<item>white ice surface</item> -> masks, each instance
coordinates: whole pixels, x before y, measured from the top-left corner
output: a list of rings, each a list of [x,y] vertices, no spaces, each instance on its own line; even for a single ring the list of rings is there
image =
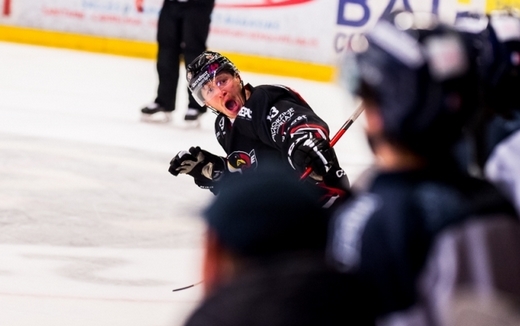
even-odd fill
[[[16,326],[27,325],[87,325],[91,326],[180,325],[202,296],[200,285],[177,293],[171,289],[198,282],[200,277],[202,226],[198,213],[211,200],[212,195],[196,187],[188,176],[172,177],[167,171],[169,160],[180,150],[196,145],[216,153],[223,154],[213,135],[213,114],[205,114],[199,129],[188,128],[183,121],[187,99],[182,79],[178,93],[178,106],[171,124],[153,124],[140,122],[140,108],[153,100],[157,84],[154,61],[0,42],[0,325]],[[243,79],[254,85],[270,83],[284,84],[297,90],[329,125],[334,134],[355,109],[353,102],[338,85],[242,72]],[[336,145],[339,160],[352,181],[373,161],[362,131],[364,120],[362,115]]]

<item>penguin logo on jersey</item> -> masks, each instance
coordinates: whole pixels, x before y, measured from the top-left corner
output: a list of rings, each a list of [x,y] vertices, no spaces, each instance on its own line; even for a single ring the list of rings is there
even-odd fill
[[[256,155],[254,149],[249,153],[241,151],[236,151],[231,153],[227,158],[228,164],[228,168],[230,172],[237,172],[241,173],[243,171],[251,168],[256,169],[257,165]]]

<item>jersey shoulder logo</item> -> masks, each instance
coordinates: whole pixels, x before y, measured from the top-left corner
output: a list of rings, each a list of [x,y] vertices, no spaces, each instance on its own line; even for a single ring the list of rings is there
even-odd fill
[[[226,117],[222,116],[219,121],[218,124],[218,125],[220,129],[220,130],[224,130],[225,126],[225,118]]]
[[[219,118],[217,126],[215,129],[215,135],[217,139],[218,140],[219,140],[226,135],[226,119],[223,115]]]
[[[244,106],[244,107],[241,108],[237,115],[237,117],[239,117],[246,120],[252,120],[252,111],[251,109]]]

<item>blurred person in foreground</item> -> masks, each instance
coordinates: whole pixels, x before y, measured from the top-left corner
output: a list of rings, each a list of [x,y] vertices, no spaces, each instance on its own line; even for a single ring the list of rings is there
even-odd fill
[[[447,325],[429,305],[442,295],[449,308],[451,292],[442,287],[442,283],[457,280],[456,274],[450,277],[428,278],[439,265],[429,264],[432,248],[441,234],[470,222],[490,221],[493,226],[504,221],[518,227],[514,210],[510,202],[489,182],[468,175],[455,159],[454,147],[460,139],[462,131],[473,116],[478,105],[479,82],[475,57],[461,33],[430,16],[401,12],[379,21],[345,58],[344,71],[351,92],[361,98],[366,118],[366,135],[376,158],[376,172],[361,193],[338,210],[333,220],[333,229],[328,250],[331,260],[341,270],[358,275],[367,287],[371,302],[365,306],[376,316],[379,325]],[[492,266],[484,258],[483,265],[470,271],[476,274]],[[464,258],[450,256],[457,265],[461,274]],[[477,236],[477,240],[488,250],[487,242]],[[464,252],[471,252],[478,247],[469,246]],[[518,262],[519,256],[508,263]]]
[[[265,85],[253,86],[244,82],[236,66],[226,57],[217,52],[205,51],[189,64],[187,70],[187,80],[193,97],[201,104],[209,108],[217,114],[215,122],[215,137],[226,153],[223,157],[196,147],[181,151],[171,160],[169,170],[173,175],[186,174],[192,176],[197,185],[217,193],[223,180],[251,172],[270,162],[275,162],[297,180],[309,166],[313,171],[305,181],[316,186],[322,193],[320,201],[324,207],[331,207],[349,196],[349,181],[344,171],[340,166],[334,150],[330,145],[328,125],[321,119],[298,93],[288,87],[280,85]]]
[[[221,191],[204,211],[203,215],[207,228],[204,248],[205,252],[203,268],[205,297],[200,305],[187,320],[185,326],[210,325],[286,326],[297,325],[371,325],[369,316],[364,315],[365,308],[359,305],[360,298],[364,293],[354,278],[336,271],[325,263],[325,250],[329,221],[329,212],[318,205],[316,189],[298,181],[277,166],[266,168],[255,173],[245,175],[241,180],[233,179],[226,181]]]
[[[481,134],[477,158],[478,166],[483,170],[483,175],[497,185],[514,203],[518,212],[520,212],[520,80],[520,17],[518,11],[495,11],[490,14],[487,31],[492,50],[491,60],[487,63],[484,79],[485,85],[486,112],[481,122],[482,126],[480,130]]]

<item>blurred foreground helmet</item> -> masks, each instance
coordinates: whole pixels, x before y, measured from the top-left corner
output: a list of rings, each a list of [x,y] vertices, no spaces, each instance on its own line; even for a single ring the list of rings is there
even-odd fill
[[[204,85],[213,79],[214,79],[217,74],[224,71],[234,74],[239,74],[239,72],[235,65],[226,57],[221,55],[220,53],[209,51],[205,51],[191,62],[187,67],[186,79],[188,83],[188,87],[191,91],[192,95],[199,105],[203,106],[205,105],[204,100],[201,94],[201,90]]]
[[[388,19],[381,19],[347,55],[342,73],[351,92],[367,100],[374,101],[380,109],[383,120],[385,138],[395,141],[423,155],[427,155],[435,149],[442,149],[451,145],[459,139],[463,127],[478,104],[478,76],[475,60],[460,32],[449,26],[440,23],[433,17],[422,17],[406,12],[401,12]]]
[[[329,216],[319,203],[320,194],[314,187],[299,181],[292,171],[268,161],[263,167],[253,173],[245,173],[239,178],[225,179],[220,193],[206,209],[203,215],[207,224],[217,235],[222,244],[239,256],[246,257],[262,257],[275,256],[283,253],[307,250],[325,250],[329,225],[328,220]]]

